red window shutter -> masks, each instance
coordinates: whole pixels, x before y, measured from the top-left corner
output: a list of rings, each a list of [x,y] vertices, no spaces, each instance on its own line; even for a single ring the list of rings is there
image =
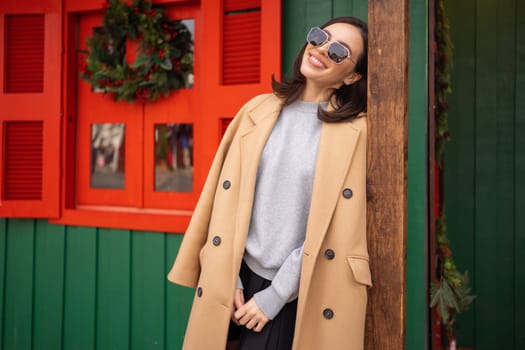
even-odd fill
[[[259,83],[260,79],[261,34],[261,5],[260,0],[250,0],[246,1],[234,0],[224,0],[223,27],[223,84],[240,84]]]
[[[59,214],[60,182],[60,134],[61,42],[61,9],[55,0],[43,0],[37,3],[32,2],[6,1],[0,8],[0,59],[0,107],[0,217],[56,218]]]
[[[42,200],[43,150],[43,123],[39,121],[20,122],[6,122],[4,128],[4,193],[3,198],[6,200]]]
[[[44,15],[40,14],[34,15],[10,15],[6,16],[6,43],[5,47],[6,59],[5,70],[6,76],[5,89],[7,93],[26,93],[43,92],[44,62]]]

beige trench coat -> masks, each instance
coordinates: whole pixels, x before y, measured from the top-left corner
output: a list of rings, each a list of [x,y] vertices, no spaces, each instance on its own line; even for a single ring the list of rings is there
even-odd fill
[[[367,300],[367,286],[371,286],[366,237],[366,171],[367,119],[363,117],[347,123],[323,123],[318,150],[311,204],[307,226],[298,300],[298,307],[293,350],[310,350],[363,349],[365,313]],[[265,143],[280,112],[281,100],[273,94],[256,96],[241,109],[228,128],[215,157],[201,195],[173,266],[168,275],[169,281],[185,286],[197,288],[184,342],[184,350],[224,350],[226,343],[236,281],[243,255],[249,226],[258,163]]]

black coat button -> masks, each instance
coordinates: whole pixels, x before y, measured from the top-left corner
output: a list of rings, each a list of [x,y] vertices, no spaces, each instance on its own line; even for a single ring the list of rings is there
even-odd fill
[[[202,297],[203,291],[201,287],[198,287],[197,290],[197,295],[198,297]]]
[[[227,180],[223,182],[223,188],[227,190],[231,187],[231,182],[228,180]]]
[[[325,318],[326,319],[332,319],[334,315],[334,313],[332,309],[328,308],[327,308],[323,310],[323,315]]]
[[[221,243],[221,238],[219,236],[215,236],[214,238],[213,236],[212,242],[214,246],[219,246]]]
[[[324,253],[324,254],[326,258],[326,259],[330,260],[334,259],[335,255],[335,252],[331,249],[326,249]]]
[[[353,193],[351,189],[347,188],[345,188],[342,193],[344,198],[348,199],[352,197]]]

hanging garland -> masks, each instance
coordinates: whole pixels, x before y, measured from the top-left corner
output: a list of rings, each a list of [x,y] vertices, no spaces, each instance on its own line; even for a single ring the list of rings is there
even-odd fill
[[[87,50],[81,51],[84,55],[80,57],[79,65],[80,77],[91,85],[95,91],[111,95],[117,101],[134,101],[147,102],[159,99],[161,95],[166,96],[173,90],[187,87],[189,78],[193,70],[193,45],[191,33],[182,21],[170,19],[161,7],[153,7],[151,1],[143,0],[109,0],[102,5],[105,10],[103,20],[103,27],[95,29],[94,34],[87,39]],[[126,40],[138,41],[137,57],[132,64],[126,64]]]
[[[436,225],[437,254],[438,262],[437,273],[438,281],[431,282],[430,291],[430,306],[436,308],[442,323],[445,327],[446,333],[449,343],[455,342],[454,327],[456,315],[467,311],[475,296],[470,294],[471,290],[469,283],[468,273],[459,273],[453,259],[449,241],[447,237],[446,217],[444,206]],[[435,71],[435,123],[436,127],[435,136],[435,156],[441,174],[445,144],[449,140],[447,95],[451,93],[451,83],[450,73],[452,62],[452,54],[453,48],[450,36],[449,20],[445,10],[444,0],[436,0],[435,29],[435,46],[436,50]]]
[[[445,145],[450,137],[448,127],[448,108],[447,97],[451,92],[451,83],[450,72],[452,64],[452,56],[453,46],[450,37],[450,29],[448,17],[447,17],[443,0],[436,0],[435,39],[436,52],[435,69],[435,158],[440,166],[442,163]]]

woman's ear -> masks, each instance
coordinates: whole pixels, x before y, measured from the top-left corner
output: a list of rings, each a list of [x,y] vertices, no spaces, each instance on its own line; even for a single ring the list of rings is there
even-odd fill
[[[362,75],[358,73],[354,72],[351,72],[343,81],[343,83],[346,85],[350,85],[358,81],[362,78]]]

